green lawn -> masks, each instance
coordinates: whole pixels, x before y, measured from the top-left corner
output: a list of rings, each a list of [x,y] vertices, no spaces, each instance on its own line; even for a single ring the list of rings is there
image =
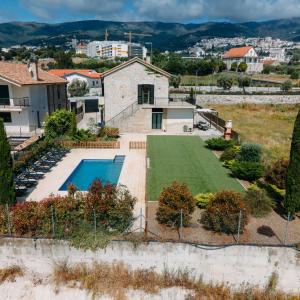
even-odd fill
[[[194,195],[203,192],[216,192],[224,189],[228,190],[243,191],[242,186],[234,179],[230,177],[228,172],[222,165],[214,154],[206,148],[204,143],[198,136],[148,136],[148,156],[150,159],[150,168],[147,175],[147,190],[149,201],[155,201],[160,193],[163,187],[169,185],[175,180],[181,183],[186,183]]]

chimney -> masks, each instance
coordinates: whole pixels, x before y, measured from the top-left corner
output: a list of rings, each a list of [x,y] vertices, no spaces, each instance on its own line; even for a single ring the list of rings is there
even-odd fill
[[[146,57],[146,61],[147,63],[151,64],[151,55],[147,53]]]
[[[31,57],[28,62],[28,70],[31,76],[31,77],[34,81],[38,81],[39,80],[38,73],[38,60],[35,56],[31,56]]]

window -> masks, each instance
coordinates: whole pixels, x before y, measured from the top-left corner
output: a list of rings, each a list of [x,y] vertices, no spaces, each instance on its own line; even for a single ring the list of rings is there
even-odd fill
[[[92,82],[93,86],[95,86],[95,81]]]
[[[10,105],[9,92],[9,90],[8,85],[0,85],[0,105]]]
[[[9,112],[0,112],[0,118],[2,118],[5,124],[6,123],[10,123],[12,122],[11,113]]]
[[[138,85],[138,104],[154,104],[154,85],[149,85],[145,84],[147,85]]]

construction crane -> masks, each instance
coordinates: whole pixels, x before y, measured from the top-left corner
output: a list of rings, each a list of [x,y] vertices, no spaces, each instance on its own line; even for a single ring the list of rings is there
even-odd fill
[[[128,36],[129,41],[129,45],[128,54],[129,58],[131,57],[132,40],[133,36],[153,36],[150,34],[144,34],[134,33],[130,31],[131,32],[125,32],[124,35]]]
[[[109,34],[107,28],[104,35],[105,39],[105,41],[108,41]]]

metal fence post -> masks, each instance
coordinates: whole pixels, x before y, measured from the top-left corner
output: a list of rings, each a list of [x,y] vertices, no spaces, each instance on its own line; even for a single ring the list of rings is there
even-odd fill
[[[51,216],[52,230],[52,235],[54,239],[55,236],[55,224],[54,213],[54,209],[52,204],[51,206]]]
[[[180,212],[180,228],[179,235],[181,241],[182,238],[182,234],[183,220],[183,209],[181,209]]]
[[[142,223],[142,216],[143,216],[142,212],[142,208],[140,208],[140,212],[139,216],[140,222],[140,228],[139,226],[140,230],[141,232],[143,228]]]
[[[240,229],[242,217],[242,212],[240,209],[239,214],[238,226],[237,239],[237,243],[239,243],[240,235]]]
[[[290,217],[290,213],[289,211],[286,224],[285,228],[284,241],[284,245],[286,245],[287,241],[288,232],[288,228]]]
[[[12,236],[11,225],[10,214],[8,204],[7,202],[6,204],[5,208],[6,206],[7,220],[8,230],[9,236]]]
[[[96,221],[96,212],[94,207],[93,209],[93,214],[94,228],[94,237],[96,241],[97,224]]]

